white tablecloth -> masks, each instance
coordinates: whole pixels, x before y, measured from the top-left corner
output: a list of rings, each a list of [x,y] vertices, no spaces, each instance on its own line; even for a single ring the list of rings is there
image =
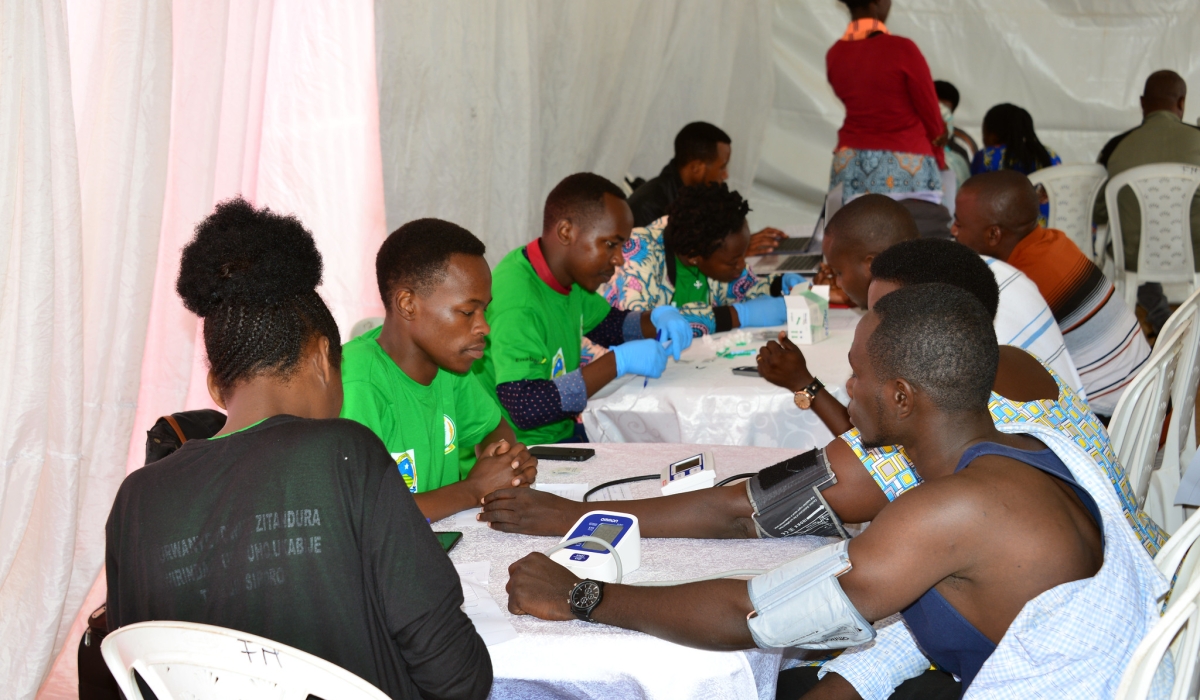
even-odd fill
[[[827,444],[834,437],[812,411],[802,411],[794,405],[793,394],[758,377],[733,375],[733,367],[756,365],[754,357],[716,358],[711,347],[697,339],[677,363],[672,360],[662,378],[645,381],[643,377],[627,376],[617,380],[591,398],[582,416],[590,440],[597,442],[672,442],[794,448],[802,451]],[[810,370],[843,404],[848,401],[844,386],[851,373],[847,358],[860,313],[846,309],[832,309],[829,316],[830,338],[810,346],[802,346]],[[777,329],[754,329],[757,346],[777,337]]]
[[[461,530],[465,535],[449,556],[457,563],[490,561],[489,591],[518,632],[518,638],[489,647],[495,678],[491,699],[593,698],[703,698],[747,700],[773,698],[782,654],[769,651],[715,652],[692,649],[632,631],[578,621],[550,622],[507,614],[507,566],[529,552],[546,550],[560,539],[499,533],[473,522],[473,516],[458,515],[432,524],[436,531]],[[769,569],[825,543],[819,538],[799,537],[782,540],[711,540],[643,539],[641,568],[625,577],[628,582],[684,579],[734,569]],[[702,447],[691,445],[628,445],[592,444],[597,456],[586,462],[542,462],[537,480],[549,483],[588,483],[593,486],[612,479],[658,472],[665,465],[704,450],[714,454],[719,478],[755,471],[795,454],[793,449]],[[657,481],[630,484],[633,495],[639,498],[660,495]],[[619,511],[619,503],[607,502],[596,507]]]

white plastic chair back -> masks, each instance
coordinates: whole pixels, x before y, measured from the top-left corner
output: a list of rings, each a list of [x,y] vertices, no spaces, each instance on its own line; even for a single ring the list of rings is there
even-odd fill
[[[1136,167],[1121,173],[1110,180],[1105,193],[1117,283],[1130,307],[1135,305],[1137,287],[1144,282],[1184,283],[1189,285],[1189,294],[1197,285],[1197,276],[1194,270],[1194,252],[1192,248],[1190,213],[1193,197],[1200,184],[1200,166],[1175,163],[1159,163]],[[1138,200],[1141,224],[1137,271],[1125,272],[1125,258],[1118,205],[1118,193],[1128,185]]]
[[[1107,170],[1103,165],[1093,164],[1060,165],[1042,169],[1028,175],[1034,185],[1041,184],[1045,188],[1049,201],[1049,215],[1047,227],[1063,231],[1092,261],[1099,260],[1094,248],[1092,232],[1092,213],[1097,194],[1107,178]]]
[[[1160,337],[1167,337],[1181,327],[1186,330],[1174,381],[1170,391],[1172,408],[1161,467],[1152,478],[1147,501],[1147,512],[1166,530],[1173,533],[1182,525],[1185,517],[1183,506],[1173,506],[1183,474],[1196,451],[1195,408],[1197,389],[1200,384],[1200,289],[1196,289],[1170,317],[1160,333]]]
[[[1118,402],[1109,425],[1110,438],[1119,462],[1125,467],[1128,478],[1140,505],[1145,502],[1149,481],[1162,432],[1170,391],[1181,352],[1181,347],[1191,328],[1179,328],[1169,337],[1160,337],[1151,356],[1125,390]]]
[[[1177,576],[1174,582],[1173,590],[1182,591],[1192,584],[1200,580],[1200,547],[1194,546],[1200,537],[1200,510],[1191,516],[1170,538],[1154,558],[1155,564],[1168,580]],[[1168,608],[1177,604],[1177,599],[1173,595],[1168,602]]]
[[[159,700],[255,699],[304,700],[310,694],[329,700],[387,700],[386,694],[359,677],[318,657],[258,636],[210,625],[173,621],[141,622],[120,628],[106,637],[101,646],[102,656],[127,700],[144,700],[133,676],[135,669]]]
[[[1115,695],[1116,700],[1143,700],[1149,697],[1154,678],[1162,661],[1169,653],[1174,669],[1174,683],[1169,697],[1173,700],[1186,700],[1195,698],[1200,679],[1200,600],[1200,580],[1195,580],[1185,589],[1176,589],[1178,598],[1150,630],[1135,650]]]
[[[351,340],[382,325],[385,320],[381,317],[368,317],[357,322],[352,328],[350,332],[350,336],[348,340]]]

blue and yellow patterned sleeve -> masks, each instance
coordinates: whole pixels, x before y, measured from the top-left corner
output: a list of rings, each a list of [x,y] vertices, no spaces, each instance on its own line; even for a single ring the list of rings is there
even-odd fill
[[[671,302],[671,293],[663,287],[660,280],[665,276],[664,258],[661,246],[661,229],[667,219],[663,218],[644,228],[635,228],[623,249],[625,260],[623,266],[617,269],[612,279],[597,290],[614,308],[630,311],[647,311]]]
[[[864,448],[860,433],[855,427],[839,436],[851,449],[885,494],[889,501],[893,501],[897,496],[922,482],[921,478],[916,472],[911,461],[901,446],[888,446],[876,448]]]

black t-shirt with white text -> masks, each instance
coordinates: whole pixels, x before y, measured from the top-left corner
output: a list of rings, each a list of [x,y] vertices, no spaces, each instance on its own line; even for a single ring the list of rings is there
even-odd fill
[[[259,635],[319,656],[371,682],[393,698],[485,698],[491,686],[492,670],[487,648],[460,607],[463,597],[459,579],[382,443],[370,430],[348,419],[312,420],[278,415],[246,430],[216,439],[187,441],[178,451],[129,475],[121,486],[107,524],[108,628],[150,620],[175,620],[211,624]]]

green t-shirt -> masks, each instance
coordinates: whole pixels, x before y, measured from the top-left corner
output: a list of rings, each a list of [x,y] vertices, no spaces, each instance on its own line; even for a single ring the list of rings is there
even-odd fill
[[[579,369],[582,335],[601,323],[613,308],[602,296],[573,284],[567,295],[557,292],[541,280],[520,247],[506,255],[493,271],[492,288],[493,299],[485,314],[491,327],[483,360],[475,363],[473,370],[483,385],[494,392],[496,384],[524,380],[550,380]],[[573,431],[573,420],[566,419],[527,430],[518,429],[502,406],[505,416],[513,426],[519,440],[526,444],[554,443],[569,437]]]
[[[422,385],[407,376],[376,341],[383,328],[376,328],[346,343],[343,349],[342,374],[344,397],[340,417],[354,420],[370,428],[384,443],[412,493],[424,493],[460,481],[459,445],[475,446],[499,424],[501,416],[497,403],[471,374],[459,375],[440,369],[429,386]]]

